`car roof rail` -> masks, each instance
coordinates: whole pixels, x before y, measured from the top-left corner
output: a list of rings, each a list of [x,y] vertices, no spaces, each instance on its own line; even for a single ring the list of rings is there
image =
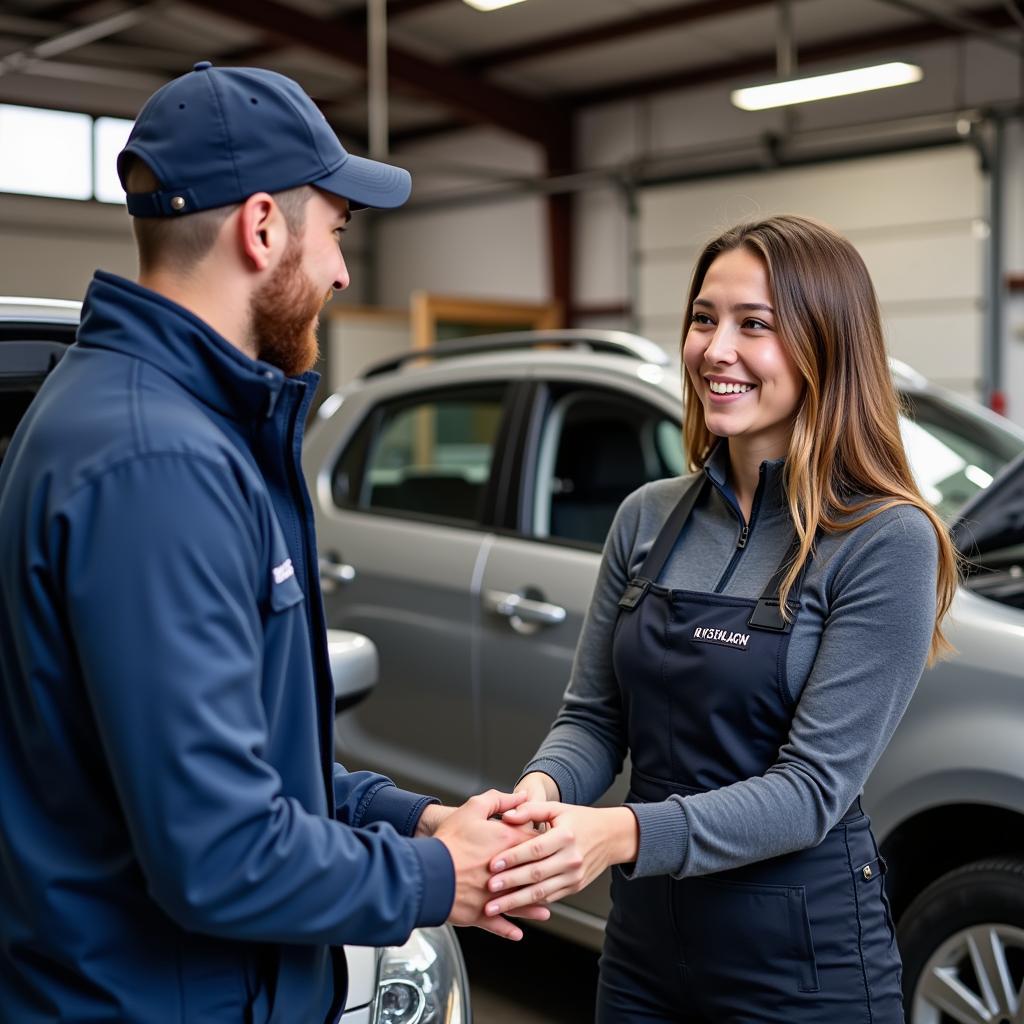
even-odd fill
[[[415,349],[373,364],[362,372],[361,377],[365,379],[394,371],[411,362],[426,360],[432,361],[475,354],[491,354],[496,352],[558,347],[588,349],[592,352],[621,355],[659,365],[670,365],[671,359],[662,347],[649,339],[625,331],[611,330],[564,329],[560,330],[513,332],[485,335],[440,342],[426,349]]]

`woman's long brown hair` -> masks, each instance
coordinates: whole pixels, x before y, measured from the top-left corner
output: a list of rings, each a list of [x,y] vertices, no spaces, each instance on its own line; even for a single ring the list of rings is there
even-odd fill
[[[931,520],[938,543],[937,612],[930,647],[928,665],[954,650],[941,631],[959,580],[959,559],[944,523],[920,493],[910,469],[899,429],[899,403],[887,359],[877,298],[865,264],[851,243],[823,224],[792,214],[734,227],[706,245],[695,266],[686,307],[683,334],[685,340],[692,308],[710,265],[720,254],[743,247],[760,257],[766,268],[778,332],[805,382],[804,395],[796,416],[785,467],[785,492],[801,549],[783,582],[780,597],[783,610],[800,569],[812,551],[816,531],[841,532],[854,529],[895,505],[913,505]],[[702,468],[718,438],[707,429],[701,401],[684,369],[684,442],[691,469]]]

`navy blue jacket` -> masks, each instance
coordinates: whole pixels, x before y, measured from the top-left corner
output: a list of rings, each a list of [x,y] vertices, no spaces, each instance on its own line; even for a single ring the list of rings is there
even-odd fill
[[[4,1021],[315,1022],[332,1019],[344,1002],[344,944],[401,944],[414,927],[444,922],[455,894],[452,861],[439,840],[409,838],[427,801],[370,772],[347,772],[331,757],[333,702],[310,503],[300,470],[301,433],[317,375],[289,379],[268,364],[249,359],[190,312],[135,283],[99,272],[89,290],[77,342],[47,380],[17,431],[0,473],[0,1016]]]

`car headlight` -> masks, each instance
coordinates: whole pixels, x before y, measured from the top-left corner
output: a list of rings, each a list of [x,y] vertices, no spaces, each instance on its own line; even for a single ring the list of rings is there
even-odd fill
[[[452,929],[448,927],[416,929],[404,946],[383,948],[379,962],[377,992],[373,1018],[374,1024],[470,1024],[469,993],[465,964]]]

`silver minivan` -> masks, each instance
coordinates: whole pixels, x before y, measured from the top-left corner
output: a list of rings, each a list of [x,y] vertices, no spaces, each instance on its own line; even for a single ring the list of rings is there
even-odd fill
[[[653,342],[620,332],[562,331],[463,340],[382,363],[325,402],[307,441],[304,464],[316,508],[322,582],[330,627],[357,630],[377,642],[381,678],[371,698],[337,720],[336,740],[348,765],[389,771],[400,783],[457,802],[488,787],[509,788],[544,736],[560,704],[581,624],[597,576],[602,542],[621,499],[648,480],[683,473],[679,367]],[[887,884],[899,930],[908,1016],[915,1024],[1023,1019],[1024,952],[1024,432],[976,404],[934,387],[906,366],[892,365],[904,404],[903,437],[922,492],[951,524],[975,567],[956,599],[948,634],[960,653],[926,673],[907,715],[869,781],[864,797],[889,866]],[[608,905],[607,886],[599,883],[556,907],[548,927],[577,941],[598,946]],[[620,781],[605,800],[620,802],[626,786]]]

